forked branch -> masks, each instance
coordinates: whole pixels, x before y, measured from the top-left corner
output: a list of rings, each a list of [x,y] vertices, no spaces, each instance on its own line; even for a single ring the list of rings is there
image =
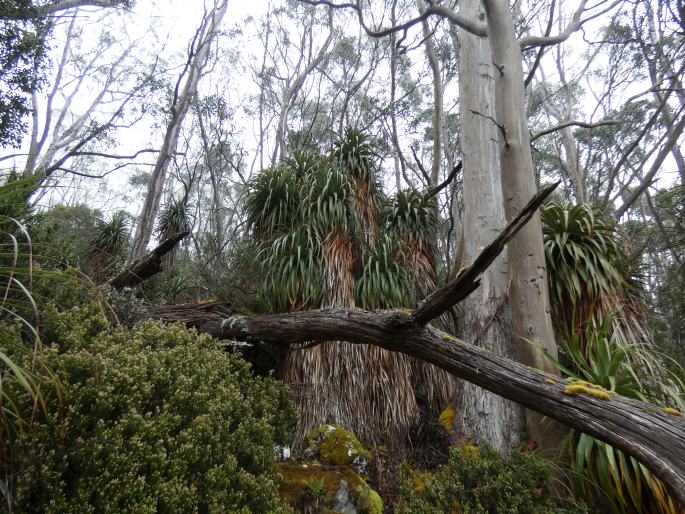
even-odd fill
[[[634,457],[665,482],[681,503],[685,505],[685,418],[665,412],[656,406],[610,393],[591,395],[581,388],[567,389],[569,385],[565,380],[491,353],[481,348],[456,339],[429,326],[417,326],[412,316],[401,311],[381,312],[367,312],[355,310],[321,310],[251,317],[236,315],[202,325],[201,329],[217,337],[249,342],[279,345],[319,341],[346,341],[363,344],[372,344],[391,351],[400,352],[439,367],[456,376],[597,438]]]
[[[422,301],[414,310],[411,315],[414,322],[419,325],[424,325],[466,298],[477,288],[480,282],[479,277],[497,257],[501,253],[505,246],[529,220],[551,192],[561,183],[557,182],[540,190],[504,229],[479,255],[470,266],[461,272],[457,277]]]

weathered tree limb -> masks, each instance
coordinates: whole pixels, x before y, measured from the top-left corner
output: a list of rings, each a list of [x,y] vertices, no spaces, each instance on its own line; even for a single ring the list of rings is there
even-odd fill
[[[162,257],[169,252],[183,239],[191,233],[187,231],[184,231],[164,240],[153,250],[134,262],[123,271],[107,283],[114,288],[133,287],[139,284],[163,270],[162,265]]]
[[[412,313],[412,318],[416,324],[423,325],[435,318],[470,295],[479,285],[479,277],[503,250],[505,246],[533,215],[546,198],[560,183],[557,182],[540,190],[493,241],[479,255],[472,264],[446,285],[429,296],[416,307]]]
[[[2,13],[2,19],[13,20],[28,20],[37,17],[42,17],[56,15],[66,10],[84,7],[112,8],[121,7],[128,8],[132,2],[129,0],[58,0],[41,5],[23,8],[11,6]]]
[[[428,188],[428,190],[424,196],[425,200],[429,199],[436,195],[451,183],[461,170],[463,164],[461,160],[458,164],[453,167],[449,175],[443,182],[438,185]]]
[[[315,6],[326,6],[332,9],[350,9],[356,12],[360,25],[370,37],[384,37],[396,32],[402,32],[406,33],[410,28],[433,16],[447,19],[452,23],[469,32],[480,37],[487,37],[487,30],[484,25],[476,21],[465,18],[457,14],[451,9],[445,6],[430,3],[421,14],[402,24],[383,29],[376,30],[369,27],[366,23],[363,16],[361,5],[357,2],[352,2],[338,3],[328,0],[298,0],[299,2]]]
[[[151,306],[152,313],[156,318],[169,323],[180,322],[190,328],[195,328],[200,332],[207,333],[219,339],[220,335],[216,328],[225,319],[237,313],[229,303],[220,301],[210,301],[208,302],[171,305],[155,305]]]
[[[602,399],[587,393],[567,394],[566,389],[569,385],[565,380],[493,354],[483,349],[456,339],[429,326],[417,326],[412,315],[401,311],[369,312],[358,310],[323,310],[259,316],[233,315],[222,320],[214,320],[200,324],[199,328],[217,337],[279,345],[316,341],[346,341],[363,344],[373,344],[388,350],[401,352],[439,367],[452,374],[599,439],[636,458],[667,484],[676,498],[685,505],[685,417],[666,413],[654,405],[611,394],[609,399]]]
[[[620,125],[623,121],[610,119],[593,123],[594,122],[586,122],[578,120],[569,120],[547,128],[535,133],[531,134],[530,139],[531,142],[541,137],[570,126],[577,126],[583,128],[596,128],[604,126],[611,126]]]

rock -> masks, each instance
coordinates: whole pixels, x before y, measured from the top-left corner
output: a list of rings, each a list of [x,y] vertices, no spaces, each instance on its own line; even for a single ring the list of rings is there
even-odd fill
[[[364,476],[368,475],[372,458],[370,452],[366,450],[357,438],[350,432],[337,425],[324,425],[309,432],[307,436],[307,447],[303,454],[309,460],[316,460],[325,465],[340,466],[351,466],[359,474]]]
[[[279,486],[279,492],[282,498],[297,512],[305,512],[315,514],[321,513],[362,514],[383,514],[383,504],[379,495],[349,466],[330,466],[317,463],[298,463],[291,460],[278,464]]]

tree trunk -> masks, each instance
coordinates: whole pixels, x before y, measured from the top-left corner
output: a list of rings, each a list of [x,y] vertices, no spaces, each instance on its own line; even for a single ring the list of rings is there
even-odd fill
[[[443,127],[443,95],[442,78],[440,68],[440,64],[436,52],[432,34],[427,20],[423,20],[422,25],[422,31],[425,42],[426,55],[428,60],[432,75],[433,83],[433,98],[434,102],[432,118],[433,138],[433,152],[430,179],[431,177],[431,183],[426,186],[429,188],[438,184],[442,154],[441,150]],[[422,2],[419,2],[419,9],[422,13]]]
[[[192,100],[196,93],[198,85],[208,58],[211,46],[227,8],[227,0],[215,0],[214,7],[205,17],[194,38],[187,64],[178,80],[176,94],[171,109],[171,117],[167,127],[163,143],[149,181],[146,198],[138,220],[135,234],[127,261],[128,264],[143,256],[152,235],[156,217],[159,207],[168,168],[173,157],[177,150],[178,140],[184,119]],[[187,77],[181,92],[178,93],[180,82],[187,73]]]
[[[279,160],[286,153],[287,125],[288,115],[308,77],[326,58],[329,52],[329,48],[335,36],[335,31],[333,27],[332,11],[329,11],[329,17],[328,24],[329,32],[327,38],[314,56],[312,56],[313,52],[311,33],[307,34],[303,34],[302,40],[303,44],[301,49],[302,53],[298,67],[295,71],[298,72],[300,63],[304,62],[304,53],[306,49],[304,45],[305,40],[309,41],[309,52],[308,59],[303,70],[294,77],[292,83],[286,83],[283,95],[281,108],[278,119],[275,136],[276,144],[271,160],[271,166],[276,166]],[[313,31],[313,13],[306,30]]]
[[[527,199],[534,195],[537,189],[530,147],[529,132],[526,115],[525,90],[520,46],[517,40],[509,4],[506,0],[483,0],[488,28],[488,36],[494,67],[496,102],[496,119],[499,141],[502,185],[506,215],[510,219],[520,211]],[[520,360],[526,364],[551,373],[557,373],[552,363],[546,359],[539,347],[545,348],[553,357],[558,356],[550,314],[550,305],[540,216],[537,212],[530,221],[509,244],[508,252],[511,287],[512,323]],[[529,412],[528,419],[529,437],[539,445],[547,449],[557,448],[564,430],[547,423],[543,426],[541,417]]]
[[[488,117],[495,117],[495,100],[494,69],[487,40],[461,29],[459,36],[459,90],[463,163],[463,262],[471,262],[506,224],[502,194],[497,128]],[[484,348],[499,356],[511,359],[516,359],[516,348],[511,325],[511,308],[508,297],[508,280],[506,256],[504,251],[483,274],[481,287],[465,300],[460,326],[462,338]],[[520,406],[470,383],[464,383],[453,402],[456,412],[454,426],[456,439],[488,443],[499,452],[505,454],[519,444],[524,423],[524,412]],[[462,0],[459,13],[471,19],[477,19],[485,14],[479,0]]]

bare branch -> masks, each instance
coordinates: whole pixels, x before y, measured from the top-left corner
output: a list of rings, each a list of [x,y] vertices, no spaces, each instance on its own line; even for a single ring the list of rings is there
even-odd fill
[[[540,46],[535,59],[527,76],[524,81],[524,87],[527,87],[534,77],[537,70],[541,61],[543,55],[545,51],[545,46]],[[545,37],[548,37],[550,35],[553,24],[554,18],[554,13],[556,5],[556,0],[552,0],[549,13],[548,22],[545,32]]]
[[[415,148],[412,146],[410,146],[411,151],[417,166],[421,172],[421,173],[427,184],[429,187],[431,184],[431,179],[425,168],[420,160],[417,155]]]
[[[484,25],[457,15],[454,11],[445,6],[441,5],[431,4],[418,16],[402,24],[383,29],[375,30],[368,27],[364,20],[361,6],[357,3],[337,3],[327,0],[298,0],[299,2],[315,6],[324,5],[334,9],[350,9],[356,12],[360,24],[369,37],[381,38],[397,32],[406,32],[413,26],[418,24],[432,16],[443,18],[477,36],[482,37],[487,37],[487,30]]]
[[[32,6],[31,8],[22,10],[10,7],[3,12],[3,19],[14,20],[24,20],[30,18],[51,16],[66,10],[82,7],[117,8],[118,7],[129,7],[130,0],[59,0],[40,6]]]
[[[87,156],[100,157],[110,159],[135,159],[140,155],[144,153],[156,153],[160,151],[157,149],[145,149],[137,151],[133,154],[129,155],[111,154],[102,152],[90,151],[78,151],[70,153],[70,156]]]
[[[533,134],[529,137],[531,142],[541,137],[570,126],[577,126],[590,129],[605,126],[613,126],[623,123],[619,120],[606,120],[594,123],[590,122],[585,122],[577,120],[569,120],[547,128]]]
[[[437,194],[451,183],[460,171],[462,168],[463,162],[461,161],[455,166],[454,166],[447,178],[440,184],[432,188],[424,196],[425,199],[429,199]]]
[[[507,139],[506,128],[502,124],[498,123],[496,119],[493,116],[480,113],[480,112],[471,109],[471,113],[489,120],[497,127],[501,134],[504,142],[505,147],[509,148],[509,144]],[[501,74],[501,69],[500,72]]]
[[[653,182],[655,176],[666,158],[675,144],[677,144],[679,138],[685,128],[685,115],[673,129],[667,140],[661,149],[655,160],[652,164],[649,171],[644,176],[640,183],[630,196],[616,212],[617,219],[620,219],[625,213]]]
[[[547,46],[560,43],[566,40],[575,32],[581,29],[584,24],[608,12],[618,5],[624,0],[615,0],[606,8],[596,12],[581,20],[582,15],[585,11],[587,0],[582,0],[577,9],[573,15],[571,20],[562,32],[553,36],[530,36],[519,39],[519,43],[521,49],[533,48],[543,46]]]

